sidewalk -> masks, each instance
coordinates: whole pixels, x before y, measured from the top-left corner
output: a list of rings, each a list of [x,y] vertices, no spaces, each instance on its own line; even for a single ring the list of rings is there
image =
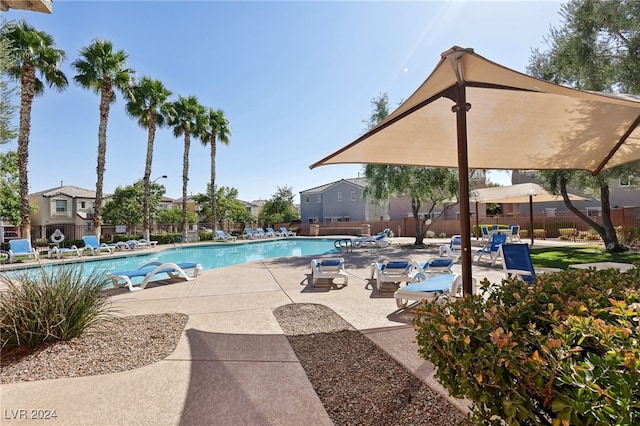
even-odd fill
[[[397,244],[412,244],[413,238],[396,239],[391,247],[384,249],[363,249],[344,254],[350,285],[341,289],[319,289],[309,285],[310,257],[272,259],[203,271],[195,281],[177,283],[114,296],[114,304],[127,315],[179,312],[189,315],[189,321],[175,351],[164,360],[142,368],[115,374],[2,385],[0,404],[1,424],[32,422],[32,410],[55,410],[57,417],[46,424],[111,425],[149,424],[157,425],[215,424],[220,425],[298,425],[303,424],[328,425],[332,423],[307,378],[304,371],[272,313],[273,308],[290,303],[319,303],[329,307],[381,347],[418,377],[442,393],[447,394],[434,379],[430,364],[418,357],[414,331],[411,325],[412,310],[397,311],[392,292],[378,293],[368,283],[370,263],[386,257],[408,257],[423,261],[433,255],[433,251],[405,249]],[[495,282],[502,278],[502,269],[473,265],[473,275],[480,279],[486,277]],[[461,264],[455,264],[454,272],[461,273]],[[464,402],[452,399],[463,410]]]

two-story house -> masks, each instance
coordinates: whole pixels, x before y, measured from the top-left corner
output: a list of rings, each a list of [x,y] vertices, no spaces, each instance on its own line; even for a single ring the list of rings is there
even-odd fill
[[[364,197],[363,192],[366,185],[366,178],[349,178],[333,182],[300,192],[300,214],[302,223],[331,223],[353,221],[389,220],[389,205],[388,201],[381,204]]]

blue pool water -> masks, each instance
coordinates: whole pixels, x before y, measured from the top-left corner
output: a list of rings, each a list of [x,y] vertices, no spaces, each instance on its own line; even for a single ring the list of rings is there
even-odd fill
[[[126,257],[113,257],[107,254],[96,256],[84,256],[84,271],[88,274],[96,270],[107,272],[135,270],[146,262],[154,261],[179,263],[184,262],[200,263],[205,270],[270,258],[285,257],[308,256],[335,253],[340,251],[334,248],[335,239],[311,239],[289,238],[276,240],[245,243],[214,244],[169,248],[165,250],[144,254],[144,249]],[[56,268],[56,265],[48,265],[44,268]],[[0,275],[7,274],[0,270]],[[35,273],[39,268],[33,268]]]

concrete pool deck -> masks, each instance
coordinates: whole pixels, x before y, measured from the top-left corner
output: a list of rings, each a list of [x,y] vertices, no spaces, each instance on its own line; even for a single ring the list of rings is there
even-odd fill
[[[46,424],[111,425],[151,424],[156,425],[301,425],[332,425],[331,421],[272,312],[277,307],[291,303],[315,303],[327,306],[368,337],[419,378],[441,393],[447,394],[434,379],[431,365],[418,356],[411,320],[413,309],[398,312],[392,292],[377,292],[370,283],[370,263],[386,257],[407,257],[423,261],[434,255],[434,250],[415,250],[402,247],[413,242],[413,238],[396,238],[389,248],[360,249],[343,254],[350,284],[342,289],[314,288],[310,282],[310,260],[314,256],[271,259],[203,271],[196,280],[152,287],[139,292],[127,292],[113,296],[114,305],[126,315],[165,313],[185,313],[190,318],[174,352],[163,360],[138,369],[106,375],[49,380],[2,385],[0,391],[0,424],[39,422],[31,417],[32,410],[55,410],[57,417]],[[496,282],[503,277],[501,265],[492,267],[473,265],[473,276]],[[465,409],[465,402],[449,398],[458,407]],[[454,265],[454,272],[460,273],[460,263]],[[535,241],[540,246],[552,243]]]

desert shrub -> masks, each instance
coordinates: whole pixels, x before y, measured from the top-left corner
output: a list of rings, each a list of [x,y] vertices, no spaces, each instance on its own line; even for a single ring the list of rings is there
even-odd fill
[[[482,294],[455,300],[426,302],[419,310],[415,321],[420,355],[437,366],[436,377],[453,396],[472,400],[472,421],[476,424],[502,424],[515,425],[566,424],[583,425],[602,424],[631,425],[640,423],[640,350],[638,346],[640,307],[640,264],[624,275],[616,270],[573,270],[552,274],[539,274],[531,287],[516,279],[505,280],[497,286],[484,280]]]
[[[615,228],[617,233],[618,239],[621,244],[627,246],[633,246],[638,245],[640,237],[640,227],[624,226],[620,226]]]
[[[435,238],[436,234],[434,231],[429,229],[430,230],[427,230],[425,234],[426,238]]]
[[[534,228],[533,233],[534,231],[534,238],[543,239],[545,239],[547,235],[546,230],[547,229],[541,228]]]
[[[574,239],[578,234],[578,230],[575,228],[560,228],[559,227],[558,232],[560,239],[569,240]]]
[[[7,286],[7,291],[0,292],[0,340],[3,347],[11,348],[20,346],[35,347],[44,343],[71,339],[80,335],[88,328],[102,321],[108,320],[112,315],[108,299],[103,290],[108,286],[109,280],[103,271],[94,270],[87,276],[83,276],[83,267],[76,265],[63,265],[54,269],[42,267],[36,272],[18,271],[15,276],[8,275],[1,278]]]

